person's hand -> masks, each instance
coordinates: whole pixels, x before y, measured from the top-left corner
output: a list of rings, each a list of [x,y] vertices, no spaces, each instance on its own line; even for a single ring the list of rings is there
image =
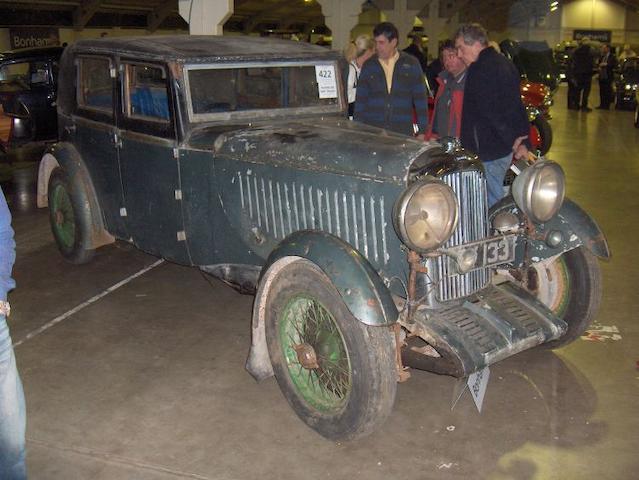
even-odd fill
[[[528,138],[527,134],[526,136],[521,136],[516,138],[513,144],[512,150],[515,154],[516,153],[520,145],[522,145],[522,142]]]
[[[516,160],[525,160],[532,164],[531,160],[535,160],[534,154],[528,150],[525,144],[520,143],[514,151],[514,156]]]

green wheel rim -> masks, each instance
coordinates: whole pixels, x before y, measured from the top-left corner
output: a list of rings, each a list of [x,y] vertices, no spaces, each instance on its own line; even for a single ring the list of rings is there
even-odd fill
[[[352,388],[351,366],[347,349],[341,332],[332,314],[318,300],[306,295],[296,295],[287,304],[279,321],[279,338],[290,377],[296,389],[308,404],[322,412],[332,412],[340,410],[346,404]]]
[[[560,273],[564,287],[560,300],[555,309],[555,314],[561,318],[563,318],[567,310],[568,305],[570,300],[570,293],[572,288],[570,275],[568,273],[568,269],[564,259],[562,258],[557,259],[560,263],[559,267]]]
[[[75,224],[73,207],[66,189],[61,185],[56,185],[53,191],[52,200],[53,229],[57,237],[64,246],[69,249],[73,247],[75,240]]]

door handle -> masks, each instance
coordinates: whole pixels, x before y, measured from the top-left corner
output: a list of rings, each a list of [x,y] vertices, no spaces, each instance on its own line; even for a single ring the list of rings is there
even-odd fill
[[[64,129],[67,134],[71,134],[76,132],[76,125],[72,124],[74,125],[66,125],[64,128]]]

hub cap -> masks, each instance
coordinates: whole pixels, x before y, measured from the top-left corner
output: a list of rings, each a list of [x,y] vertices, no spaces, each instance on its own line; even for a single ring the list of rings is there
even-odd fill
[[[53,226],[54,232],[62,244],[68,248],[72,248],[75,240],[75,225],[73,209],[70,199],[64,187],[57,185],[53,191],[51,208],[53,216]]]

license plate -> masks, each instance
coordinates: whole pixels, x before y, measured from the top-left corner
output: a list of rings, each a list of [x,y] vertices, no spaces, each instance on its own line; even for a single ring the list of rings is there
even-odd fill
[[[496,237],[447,249],[445,253],[448,255],[449,269],[450,275],[454,275],[460,273],[465,273],[482,268],[508,263],[513,261],[515,256],[515,235]],[[459,265],[461,265],[461,272],[459,266]]]

